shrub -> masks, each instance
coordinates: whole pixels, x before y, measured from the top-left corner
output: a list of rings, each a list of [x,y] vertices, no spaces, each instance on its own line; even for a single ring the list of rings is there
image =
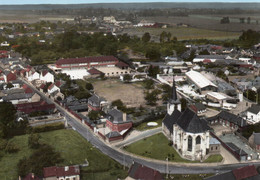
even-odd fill
[[[19,151],[21,149],[18,147],[19,146],[9,141],[6,146],[5,148],[5,152],[10,153],[15,153]]]
[[[64,129],[65,127],[65,125],[64,124],[59,122],[59,123],[48,124],[46,125],[38,126],[33,128],[33,132],[36,133],[46,132],[55,130]]]

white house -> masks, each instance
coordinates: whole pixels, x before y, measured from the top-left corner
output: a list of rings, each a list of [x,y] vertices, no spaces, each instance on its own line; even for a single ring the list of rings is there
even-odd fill
[[[56,83],[52,83],[48,88],[48,93],[50,94],[56,91],[59,91],[60,93],[60,88],[59,87],[54,84]]]
[[[40,74],[37,72],[32,72],[31,75],[30,75],[26,78],[28,78],[28,81],[32,81],[35,80],[40,79]]]
[[[251,107],[247,109],[246,114],[247,120],[250,122],[254,124],[260,122],[260,106],[258,105],[252,105]]]
[[[47,82],[51,82],[54,83],[54,75],[49,72],[45,70],[46,71],[42,71],[40,75],[40,80]]]
[[[55,179],[60,180],[80,180],[80,169],[78,165],[73,165],[75,166],[56,167],[56,166],[51,167],[47,167],[43,168],[43,180],[57,180]]]

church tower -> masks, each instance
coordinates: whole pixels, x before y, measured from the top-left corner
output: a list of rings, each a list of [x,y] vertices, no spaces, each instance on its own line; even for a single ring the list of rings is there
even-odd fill
[[[177,96],[176,88],[175,83],[174,77],[173,78],[172,92],[171,97],[169,100],[167,106],[167,112],[170,116],[175,109],[176,109],[180,111],[181,113],[181,104]]]

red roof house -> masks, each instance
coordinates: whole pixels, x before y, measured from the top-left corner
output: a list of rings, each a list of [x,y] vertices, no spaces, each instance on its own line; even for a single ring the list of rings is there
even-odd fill
[[[75,166],[77,165],[73,166],[57,167],[55,166],[51,167],[47,167],[43,169],[43,172],[44,178],[48,178],[55,177],[53,178],[58,179],[60,177],[65,178],[63,179],[70,178],[74,178],[75,176],[75,179],[79,180],[80,172],[79,166]]]
[[[258,173],[255,166],[254,165],[250,165],[248,166],[243,167],[236,169],[235,169],[232,171],[234,176],[235,176],[236,180],[240,180],[248,178],[254,176],[258,175]]]
[[[42,180],[40,178],[34,175],[34,173],[31,173],[29,174],[24,178],[21,180]]]

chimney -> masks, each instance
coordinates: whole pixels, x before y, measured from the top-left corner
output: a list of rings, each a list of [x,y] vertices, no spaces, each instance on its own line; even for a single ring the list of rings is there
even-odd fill
[[[69,169],[69,166],[65,166],[64,169],[66,171],[70,170]]]
[[[126,121],[127,120],[126,113],[123,113],[123,121]]]
[[[34,173],[31,174],[32,179],[34,179]]]

